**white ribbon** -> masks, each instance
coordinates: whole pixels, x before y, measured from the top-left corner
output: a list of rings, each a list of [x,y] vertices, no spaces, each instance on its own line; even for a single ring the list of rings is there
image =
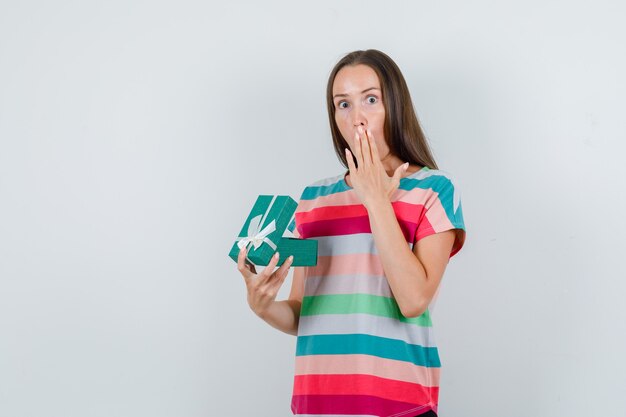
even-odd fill
[[[277,247],[267,236],[276,230],[275,220],[272,220],[264,229],[259,231],[263,215],[259,215],[251,219],[248,229],[248,236],[239,239],[237,244],[240,250],[241,249],[251,243],[253,244],[255,250],[265,242],[276,251]]]
[[[240,250],[244,247],[251,243],[253,244],[255,250],[265,242],[275,251],[277,250],[276,244],[270,240],[267,236],[276,230],[276,224],[274,219],[262,230],[260,229],[267,216],[276,200],[276,196],[273,197],[268,207],[263,215],[259,215],[252,218],[248,226],[247,236],[238,238],[237,244]]]

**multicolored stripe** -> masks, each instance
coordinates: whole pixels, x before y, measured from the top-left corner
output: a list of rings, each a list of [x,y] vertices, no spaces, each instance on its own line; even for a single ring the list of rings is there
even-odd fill
[[[430,310],[418,317],[408,318],[402,315],[385,276],[372,235],[367,211],[342,175],[319,181],[304,189],[294,217],[294,236],[318,240],[318,264],[313,267],[305,267],[305,291],[299,321],[292,405],[293,414],[300,416],[380,416],[411,417],[438,408],[439,384],[441,364],[434,336]],[[425,168],[400,180],[400,185],[391,198],[393,209],[408,246],[412,248],[417,241],[432,234],[452,229],[459,229],[450,258],[464,246],[465,230],[459,193],[450,176],[444,172]]]

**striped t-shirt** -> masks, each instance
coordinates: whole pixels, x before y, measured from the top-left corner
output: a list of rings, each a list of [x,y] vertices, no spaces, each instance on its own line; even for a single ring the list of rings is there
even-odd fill
[[[303,190],[295,215],[295,237],[318,240],[318,264],[313,267],[305,267],[305,290],[300,316],[297,339],[294,382],[291,409],[296,416],[380,416],[411,417],[438,408],[440,361],[435,341],[430,313],[433,304],[419,317],[407,318],[402,315],[385,276],[372,235],[367,210],[360,202],[353,188],[348,186],[343,174],[316,182]],[[460,250],[465,240],[465,230],[459,193],[450,175],[442,171],[426,167],[400,180],[400,185],[391,198],[392,205],[408,246],[412,248],[416,241],[434,233],[458,228],[450,258]]]

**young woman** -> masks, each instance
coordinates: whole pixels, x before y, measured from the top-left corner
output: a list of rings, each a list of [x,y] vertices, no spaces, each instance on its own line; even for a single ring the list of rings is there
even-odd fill
[[[278,259],[276,255],[260,274],[245,261],[246,248],[239,253],[238,268],[246,282],[249,307],[270,325],[297,338],[294,385],[291,409],[294,414],[310,416],[436,416],[438,407],[440,362],[434,336],[430,312],[448,261],[465,243],[465,230],[459,194],[450,175],[438,169],[416,117],[406,83],[397,65],[383,52],[371,50],[350,52],[338,62],[330,74],[327,87],[327,101],[331,132],[336,153],[347,172],[315,182],[304,189],[295,214],[295,236],[318,240],[318,264],[314,267],[295,267],[289,299],[281,301],[274,300],[292,265],[289,258],[276,270]]]

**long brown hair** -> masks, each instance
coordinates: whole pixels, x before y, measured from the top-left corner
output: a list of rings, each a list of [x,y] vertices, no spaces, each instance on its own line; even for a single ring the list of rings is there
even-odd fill
[[[335,65],[330,74],[327,85],[327,106],[331,132],[335,151],[342,165],[347,168],[348,166],[344,150],[349,146],[342,136],[335,120],[335,108],[332,95],[332,88],[336,75],[344,66],[367,65],[375,71],[380,81],[385,111],[384,134],[386,143],[391,153],[404,161],[438,170],[427,141],[417,118],[406,82],[400,70],[394,61],[387,54],[375,49],[353,51],[347,54]]]

